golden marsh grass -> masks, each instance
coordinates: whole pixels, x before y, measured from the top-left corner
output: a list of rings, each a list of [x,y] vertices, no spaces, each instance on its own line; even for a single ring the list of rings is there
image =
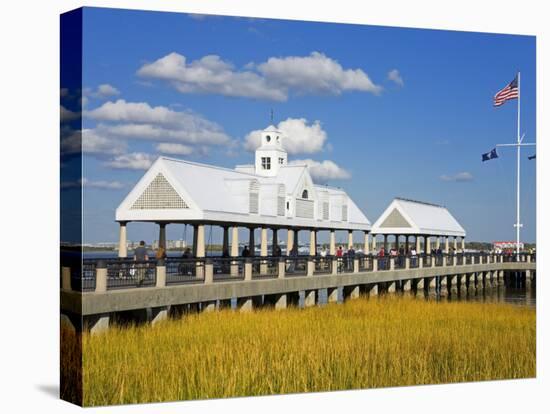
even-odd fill
[[[531,377],[535,377],[535,309],[501,304],[426,301],[400,297],[385,297],[368,300],[363,298],[340,305],[302,309],[291,308],[284,311],[265,310],[243,313],[226,310],[210,313],[187,315],[181,319],[164,321],[154,326],[113,327],[101,335],[82,334],[83,402],[87,406],[304,392]]]

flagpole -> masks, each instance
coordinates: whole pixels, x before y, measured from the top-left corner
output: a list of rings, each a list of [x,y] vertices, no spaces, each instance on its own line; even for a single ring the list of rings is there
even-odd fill
[[[517,198],[516,202],[517,202],[516,208],[517,212],[516,223],[516,252],[517,260],[519,260],[520,246],[520,229],[521,225],[520,220],[520,158],[521,145],[520,130],[520,101],[521,97],[520,78],[520,73],[518,70],[517,78],[518,94],[517,117]]]

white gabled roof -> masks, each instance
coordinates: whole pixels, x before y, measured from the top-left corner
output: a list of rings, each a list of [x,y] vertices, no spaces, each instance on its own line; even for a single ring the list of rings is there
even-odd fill
[[[454,236],[465,237],[466,233],[464,229],[445,207],[429,203],[399,198],[395,198],[377,220],[372,227],[372,234],[398,234],[405,235],[410,234],[440,236]]]
[[[165,157],[160,157],[153,164],[119,206],[116,211],[116,221],[170,221],[174,222],[195,221],[230,222],[287,226],[345,229],[370,230],[370,222],[343,190],[314,186],[315,190],[322,189],[339,194],[347,199],[348,211],[348,219],[344,221],[324,221],[280,215],[273,212],[250,213],[251,205],[250,188],[262,188],[267,189],[276,185],[285,185],[286,196],[294,194],[300,184],[305,181],[312,182],[306,165],[290,165],[281,167],[276,177],[265,177],[250,173],[247,167],[236,170]],[[273,190],[266,197],[273,199]]]

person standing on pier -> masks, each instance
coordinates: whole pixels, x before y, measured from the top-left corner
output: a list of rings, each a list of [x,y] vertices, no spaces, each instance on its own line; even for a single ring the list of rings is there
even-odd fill
[[[138,247],[134,250],[134,261],[138,263],[135,264],[136,272],[136,280],[139,286],[142,284],[145,278],[146,273],[147,263],[146,263],[149,259],[148,252],[145,246],[145,241],[141,240]]]

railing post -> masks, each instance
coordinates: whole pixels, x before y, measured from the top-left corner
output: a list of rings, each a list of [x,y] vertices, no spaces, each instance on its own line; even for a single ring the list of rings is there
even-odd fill
[[[353,273],[358,273],[359,271],[359,258],[355,257],[354,256],[353,263]]]
[[[338,271],[338,258],[335,256],[334,256],[331,258],[332,262],[332,267],[331,271],[332,275],[336,275]]]
[[[408,256],[406,256],[405,261],[405,269],[409,269],[410,267],[410,257]]]
[[[159,259],[156,264],[156,287],[158,288],[167,286],[166,285],[166,269],[165,260],[163,259]]]
[[[246,258],[244,264],[244,280],[247,281],[251,281],[252,279],[252,259],[250,258]]]
[[[435,267],[436,266],[437,256],[438,255],[431,255],[431,267]]]
[[[281,279],[285,278],[286,259],[285,257],[281,257],[279,258],[278,267],[278,278]]]
[[[455,254],[453,254],[452,259],[453,257],[452,262],[452,266],[457,266],[457,255]]]
[[[419,256],[418,255],[417,260],[419,260],[418,265],[419,268],[423,268],[424,266],[424,258],[423,256]]]
[[[306,276],[311,276],[314,274],[315,266],[315,257],[310,255],[309,257],[308,255],[307,266],[307,271]]]
[[[212,259],[208,258],[204,261],[204,269],[205,274],[204,281],[205,284],[212,284],[213,282],[213,264]]]
[[[68,291],[72,290],[71,281],[71,274],[70,267],[64,266],[63,266],[61,271],[62,281],[61,285],[63,290],[67,290]]]
[[[395,266],[395,262],[394,259],[398,256],[391,256],[389,257],[390,263],[389,261],[390,267],[389,265],[389,270],[394,270]]]
[[[377,272],[378,270],[378,257],[376,256],[372,256],[372,270],[373,272]]]
[[[97,293],[106,292],[107,290],[107,269],[106,262],[103,260],[99,260],[96,265],[96,285],[95,292]]]
[[[530,263],[531,261],[531,255],[527,255],[526,258],[527,258],[527,262]]]

